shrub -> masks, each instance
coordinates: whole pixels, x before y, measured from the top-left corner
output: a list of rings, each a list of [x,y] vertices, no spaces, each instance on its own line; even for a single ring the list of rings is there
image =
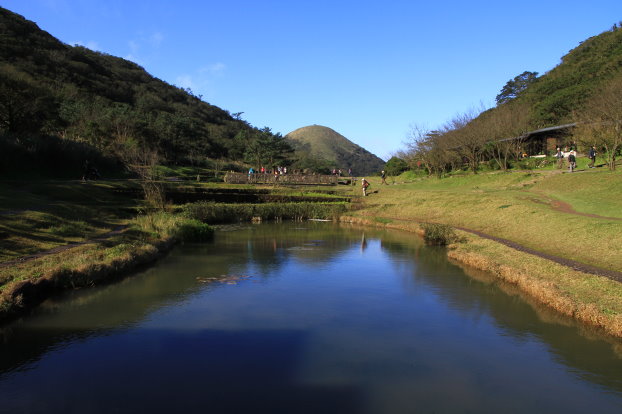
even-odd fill
[[[424,223],[420,225],[424,232],[424,239],[427,244],[436,245],[446,245],[451,243],[457,239],[457,237],[452,227],[445,224],[428,223]]]
[[[183,241],[196,242],[209,240],[213,237],[214,229],[207,224],[195,219],[184,219],[183,221],[179,222],[176,237]]]
[[[231,204],[208,202],[198,202],[184,205],[184,215],[188,218],[194,219],[208,223],[227,223],[243,221],[250,221],[257,217],[263,220],[300,220],[312,218],[317,219],[331,219],[337,217],[346,211],[347,207],[346,203],[274,203],[252,204]]]

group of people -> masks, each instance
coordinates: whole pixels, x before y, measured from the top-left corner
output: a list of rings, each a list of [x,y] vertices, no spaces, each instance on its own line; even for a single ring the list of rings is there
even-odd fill
[[[571,173],[576,169],[576,162],[577,152],[571,147],[569,151],[566,147],[563,152],[560,147],[557,147],[555,156],[557,160],[557,168],[560,169],[563,167],[565,157],[568,161],[568,168]],[[592,146],[588,153],[588,157],[590,161],[588,165],[589,168],[595,168],[595,162],[597,153],[595,147],[596,146]]]
[[[288,170],[287,171],[287,167],[282,167],[280,166],[274,167],[272,171],[271,171],[267,169],[263,166],[260,167],[259,173],[263,174],[267,174],[274,173],[275,176],[287,174]],[[258,172],[254,169],[255,168],[250,167],[248,173],[249,177]]]
[[[339,177],[343,176],[343,173],[341,169],[333,168],[331,174]],[[352,168],[349,168],[347,173],[351,178],[353,175],[353,173]]]

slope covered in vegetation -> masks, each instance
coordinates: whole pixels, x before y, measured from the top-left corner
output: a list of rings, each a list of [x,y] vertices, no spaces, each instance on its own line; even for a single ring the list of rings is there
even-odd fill
[[[352,142],[342,135],[327,127],[317,125],[313,125],[297,129],[287,134],[285,138],[298,150],[328,161],[335,168],[340,168],[345,171],[351,167],[355,175],[366,175],[372,173],[376,173],[383,169],[384,161],[378,157]]]
[[[246,152],[255,140],[275,137],[268,128],[260,130],[224,110],[205,102],[191,91],[173,86],[148,74],[143,68],[133,62],[78,46],[70,46],[61,42],[30,21],[6,9],[0,8],[0,144],[3,173],[24,168],[55,170],[63,167],[75,169],[80,167],[85,158],[94,159],[99,163],[114,164],[115,155],[131,147],[147,148],[158,153],[160,161],[176,164],[194,163],[205,158],[239,160],[254,157]]]
[[[612,29],[586,40],[561,58],[561,63],[553,69],[539,77],[532,83],[516,98],[518,102],[527,103],[531,108],[531,124],[535,128],[564,124],[573,121],[572,112],[581,109],[585,101],[595,93],[601,85],[622,72],[622,29],[615,24]]]

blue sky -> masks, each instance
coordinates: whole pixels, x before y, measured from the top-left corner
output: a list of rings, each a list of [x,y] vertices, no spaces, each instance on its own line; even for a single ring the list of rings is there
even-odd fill
[[[300,127],[315,124],[328,126],[384,159],[402,147],[411,125],[417,124],[435,128],[457,114],[482,105],[493,106],[495,97],[507,81],[526,70],[544,73],[558,64],[561,57],[584,40],[607,30],[622,19],[622,0],[612,0],[435,1],[243,0],[234,1],[190,0],[0,0],[0,5],[24,16],[65,43],[80,44],[99,51],[131,60],[141,65],[151,74],[169,83],[190,88],[208,102],[231,112],[244,112],[242,117],[255,126],[267,126],[284,135]]]

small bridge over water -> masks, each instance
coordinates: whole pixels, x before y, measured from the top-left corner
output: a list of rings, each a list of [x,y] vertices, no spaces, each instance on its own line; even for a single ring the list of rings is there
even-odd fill
[[[277,175],[266,173],[256,173],[250,174],[244,173],[228,172],[224,178],[224,183],[243,184],[283,184],[306,185],[336,185],[340,183],[345,184],[350,184],[353,178],[347,177],[339,177],[335,175],[303,174],[287,174]]]

